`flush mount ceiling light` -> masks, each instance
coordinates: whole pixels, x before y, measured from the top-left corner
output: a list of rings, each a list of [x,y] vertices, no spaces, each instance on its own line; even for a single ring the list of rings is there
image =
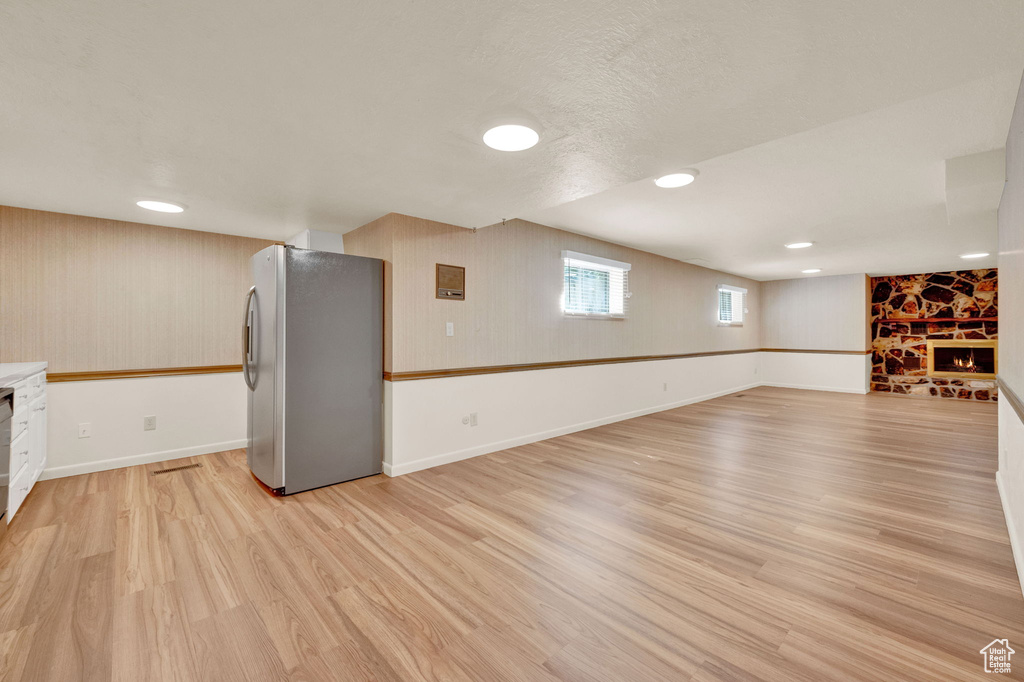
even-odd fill
[[[660,177],[655,180],[655,184],[659,187],[664,188],[676,188],[685,186],[691,184],[700,173],[696,170],[686,170],[681,172],[665,175]]]
[[[821,272],[821,268],[810,268],[812,269],[807,269],[800,271],[804,274],[813,274]]]
[[[809,247],[813,245],[813,242],[797,242],[786,244],[785,247],[791,249],[800,249]]]
[[[185,206],[172,203],[153,200],[140,200],[135,203],[140,207],[149,210],[166,213],[180,213],[185,210]]]
[[[964,254],[960,256],[963,259],[974,259],[986,257],[990,255],[989,253],[985,252],[974,253]]]
[[[524,125],[512,124],[506,124],[491,128],[483,134],[483,141],[487,146],[500,151],[523,151],[536,145],[539,140],[539,134],[533,129]]]

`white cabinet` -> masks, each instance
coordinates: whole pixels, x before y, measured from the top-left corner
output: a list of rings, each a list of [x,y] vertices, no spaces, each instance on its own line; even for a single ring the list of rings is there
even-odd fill
[[[9,495],[8,504],[8,524],[15,515],[44,469],[47,461],[46,451],[47,405],[45,372],[37,372],[13,383],[15,402],[12,430]]]
[[[33,474],[33,480],[38,480],[46,464],[46,401],[45,390],[30,404],[29,426],[28,435],[30,440],[29,447],[29,466]]]
[[[29,436],[26,428],[19,437],[12,441],[11,446],[11,455],[10,476],[12,480],[20,477],[24,472],[28,470],[29,460]]]

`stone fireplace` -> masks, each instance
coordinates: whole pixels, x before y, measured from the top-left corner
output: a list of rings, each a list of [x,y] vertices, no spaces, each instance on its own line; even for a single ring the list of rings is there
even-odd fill
[[[998,399],[996,386],[998,322],[997,269],[986,269],[872,278],[872,390],[902,394],[989,401]]]

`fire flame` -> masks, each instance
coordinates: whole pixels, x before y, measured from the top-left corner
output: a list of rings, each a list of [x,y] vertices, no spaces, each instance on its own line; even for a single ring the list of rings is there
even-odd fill
[[[959,369],[966,372],[977,372],[980,370],[974,360],[973,349],[968,358],[958,357],[954,358],[954,365]]]

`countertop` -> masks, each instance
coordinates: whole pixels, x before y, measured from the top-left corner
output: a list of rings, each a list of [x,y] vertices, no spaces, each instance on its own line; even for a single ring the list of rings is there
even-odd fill
[[[23,363],[10,363],[0,364],[0,387],[9,387],[18,382],[40,372],[45,372],[47,368],[47,362],[27,362]]]

